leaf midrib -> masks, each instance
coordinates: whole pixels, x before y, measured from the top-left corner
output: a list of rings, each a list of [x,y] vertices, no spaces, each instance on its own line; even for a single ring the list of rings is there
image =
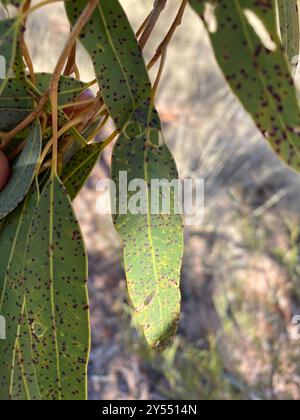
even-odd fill
[[[28,401],[31,401],[31,398],[28,384],[27,377],[26,377],[24,364],[22,361],[21,350],[20,345],[18,340],[16,347],[17,350],[18,348],[18,359],[21,373],[22,377],[23,384],[26,396]]]
[[[152,233],[151,212],[151,207],[149,193],[149,168],[147,156],[148,154],[148,147],[146,147],[144,153],[144,175],[147,185],[147,231],[151,250],[151,254],[154,274],[155,280],[155,286],[157,298],[158,298],[160,315],[160,320],[163,321],[163,313],[162,302],[160,296],[160,290],[158,285],[159,283],[158,270],[155,252],[154,251],[154,242]],[[147,122],[148,127],[147,132],[146,142],[151,145],[150,136],[151,130],[150,125],[150,121],[152,113],[152,103],[149,107]]]

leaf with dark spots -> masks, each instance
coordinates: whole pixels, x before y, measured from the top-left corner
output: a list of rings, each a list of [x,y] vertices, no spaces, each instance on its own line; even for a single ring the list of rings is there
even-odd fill
[[[36,169],[41,152],[42,142],[42,137],[40,124],[37,120],[32,126],[29,134],[27,138],[25,147],[21,154],[14,162],[12,168],[12,174],[8,183],[4,189],[0,193],[0,219],[4,218],[20,204],[28,192],[33,181]]]
[[[38,207],[34,215],[32,226],[30,232],[26,255],[25,272],[26,306],[32,337],[33,360],[42,400],[81,400],[87,398],[87,364],[90,346],[88,301],[87,292],[87,261],[79,226],[74,215],[67,192],[59,179],[55,177],[50,179],[41,196]]]
[[[32,336],[27,315],[26,306],[24,297],[23,309],[18,339],[16,343],[16,358],[13,379],[12,400],[41,400],[35,369],[33,362],[32,345]]]
[[[7,84],[0,97],[0,130],[7,131],[13,128],[25,118],[33,109],[33,97],[28,94],[28,87],[23,81],[16,78],[9,78]],[[58,102],[59,106],[63,106],[75,101],[85,88],[85,84],[84,83],[66,76],[61,76],[58,91]],[[42,94],[46,91],[49,85],[52,75],[48,73],[36,73],[37,84],[36,87]]]
[[[143,106],[137,110],[117,141],[113,152],[112,177],[117,187],[117,214],[114,218],[114,223],[124,243],[124,260],[129,294],[139,323],[150,346],[155,349],[164,349],[171,341],[175,334],[180,311],[180,273],[183,251],[183,236],[182,217],[176,211],[175,192],[171,186],[169,193],[170,199],[170,205],[169,214],[151,211],[156,199],[161,209],[163,202],[163,194],[156,198],[152,195],[150,185],[153,180],[178,182],[178,175],[176,165],[166,145],[159,145],[160,129],[160,121],[148,103]],[[125,203],[119,200],[119,192],[120,188],[128,189],[129,184],[136,179],[145,181],[145,193],[141,199],[141,206],[145,207],[140,214],[131,213],[129,203],[134,197],[135,193],[128,193],[128,197],[124,198]],[[118,177],[126,172],[127,180],[126,186],[122,187]],[[129,211],[125,212],[119,207],[125,205]]]
[[[204,21],[218,62],[230,86],[252,118],[275,152],[290,166],[296,170],[300,171],[300,111],[296,91],[278,33],[277,26],[276,5],[274,0],[257,1],[253,0],[234,0],[230,2],[222,0],[211,1],[197,0],[190,0],[191,5]],[[206,17],[207,4],[210,6],[211,14],[210,18]]]
[[[16,372],[18,369],[18,339],[20,334],[24,297],[24,270],[25,254],[29,232],[32,221],[33,215],[37,202],[37,195],[35,191],[30,191],[21,206],[7,217],[4,229],[0,230],[0,241],[1,245],[0,262],[0,313],[5,314],[6,324],[6,340],[0,340],[0,400],[18,399],[18,394],[15,381],[19,382],[16,378]],[[32,381],[32,377],[29,375],[27,380]],[[28,386],[28,392],[30,393],[31,386]]]
[[[9,19],[0,20],[0,96],[7,83],[7,79],[10,75],[10,72],[12,69],[16,54],[16,49],[18,36],[21,23],[20,19],[14,18]]]
[[[120,171],[128,172],[128,180],[139,178],[149,181],[153,178],[177,179],[178,175],[175,164],[166,145],[159,147],[160,120],[150,105],[151,85],[142,54],[129,22],[118,0],[100,0],[96,10],[80,36],[80,40],[91,56],[103,98],[111,116],[118,128],[123,130],[115,147],[112,162],[113,178],[118,187],[118,175]],[[148,207],[145,214],[124,216],[120,212],[113,221],[124,242],[124,257],[128,289],[139,322],[150,345],[155,349],[163,348],[170,342],[175,333],[180,309],[180,297],[179,284],[181,260],[183,248],[182,239],[182,218],[176,214],[152,216]],[[85,1],[67,1],[65,5],[71,24],[75,23],[85,4]]]
[[[0,107],[0,131],[9,131],[11,130],[28,116],[29,112],[26,110],[21,110],[1,109]]]
[[[85,183],[87,179],[94,167],[98,161],[101,153],[103,149],[103,145],[100,143],[95,143],[84,147],[77,151],[74,155],[64,167],[61,177],[62,181],[68,192],[72,201],[75,198]]]
[[[283,45],[288,58],[291,69],[294,71],[296,70],[299,58],[300,40],[299,15],[298,4],[298,0],[277,0],[280,28],[281,36]]]
[[[121,130],[133,111],[147,99],[151,96],[151,87],[148,75],[141,51],[136,40],[135,35],[127,18],[118,0],[99,0],[99,3],[92,17],[83,30],[80,37],[80,41],[87,50],[91,56],[99,85],[101,89],[102,96],[113,120],[118,128]],[[84,0],[71,0],[65,2],[66,10],[70,21],[73,26],[87,2]]]

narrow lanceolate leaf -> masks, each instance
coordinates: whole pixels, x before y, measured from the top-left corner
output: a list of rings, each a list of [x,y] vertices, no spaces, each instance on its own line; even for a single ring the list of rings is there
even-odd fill
[[[130,116],[133,110],[143,103],[151,95],[151,88],[144,61],[142,57],[142,53],[136,41],[135,35],[123,10],[118,0],[99,0],[99,4],[90,20],[86,25],[80,37],[80,41],[89,53],[92,59],[98,81],[101,88],[102,96],[113,120],[118,128],[122,129]],[[67,13],[71,23],[74,25],[86,3],[86,0],[71,0],[65,2]]]
[[[0,192],[0,219],[2,219],[17,207],[24,198],[30,188],[31,185],[34,178],[35,172],[41,151],[42,139],[41,128],[39,122],[35,122],[32,126],[29,136],[28,136],[26,145],[23,151],[13,164],[11,177],[4,190]]]
[[[33,109],[33,98],[28,92],[28,87],[23,81],[16,78],[9,78],[7,84],[0,97],[0,130],[7,131],[11,129],[25,118]],[[84,83],[66,76],[61,76],[58,91],[58,102],[59,106],[62,106],[70,104],[75,101],[78,96],[83,92],[85,85]],[[51,79],[51,74],[45,73],[38,73],[36,76],[37,82],[36,87],[42,95],[47,89]]]
[[[85,183],[91,172],[98,161],[102,150],[103,150],[103,146],[100,142],[96,144],[88,145],[77,152],[64,167],[62,174],[62,181],[68,192],[72,201],[75,198]]]
[[[16,370],[18,370],[18,338],[20,333],[24,295],[24,262],[28,236],[37,199],[35,192],[30,192],[20,207],[8,216],[5,227],[0,233],[1,252],[0,255],[0,314],[6,318],[6,340],[0,340],[0,400],[13,399],[13,392],[17,398],[17,392],[15,380]],[[33,382],[33,378],[28,372],[27,382],[29,393]],[[21,382],[25,378],[22,373]]]
[[[33,359],[42,400],[79,400],[86,399],[87,365],[90,344],[89,333],[89,316],[87,292],[87,271],[86,256],[79,226],[75,218],[68,195],[60,180],[56,177],[49,181],[41,196],[38,208],[34,216],[27,249],[25,269],[26,305],[32,334],[33,350]]]
[[[139,322],[143,329],[146,339],[152,348],[161,349],[168,345],[175,334],[180,310],[180,292],[179,288],[181,263],[183,251],[183,239],[182,220],[180,215],[176,213],[174,183],[168,192],[150,187],[152,182],[158,181],[178,183],[178,175],[175,163],[166,145],[159,145],[160,127],[159,119],[154,115],[147,105],[143,108],[139,108],[119,138],[114,149],[112,175],[117,187],[117,214],[114,221],[117,229],[124,243],[124,258],[129,294]],[[164,197],[170,200],[170,207],[165,210],[166,215],[161,211]],[[135,192],[129,192],[128,196],[124,195],[129,188],[130,182]],[[133,185],[137,180],[142,180],[142,185]],[[158,196],[151,194],[158,191]],[[141,193],[135,193],[140,189]],[[122,196],[119,200],[119,192]]]
[[[296,170],[300,171],[300,111],[295,87],[291,76],[286,57],[282,50],[281,41],[277,32],[277,26],[276,5],[274,0],[261,1],[251,0],[234,0],[229,2],[218,0],[214,1],[190,0],[190,4],[203,19],[209,34],[217,60],[230,86],[245,108],[249,112],[259,129],[268,141],[275,152],[289,165]],[[205,12],[208,4],[215,17],[209,21]]]
[[[0,96],[7,82],[7,78],[9,77],[9,73],[12,69],[16,53],[16,48],[20,23],[17,19],[14,18],[10,19],[5,19],[0,21]]]
[[[296,70],[297,64],[299,60],[300,36],[299,21],[298,0],[277,0],[278,5],[278,9],[280,29],[281,34],[282,42],[290,64],[292,70]]]

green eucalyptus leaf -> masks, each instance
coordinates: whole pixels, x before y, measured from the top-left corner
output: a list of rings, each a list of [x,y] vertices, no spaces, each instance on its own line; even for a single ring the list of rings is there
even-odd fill
[[[101,153],[103,149],[103,145],[100,143],[96,143],[94,144],[88,145],[78,150],[65,166],[64,166],[62,174],[62,181],[68,192],[71,199],[73,201],[85,183],[88,177],[98,161]]]
[[[0,95],[1,95],[6,84],[15,59],[17,42],[20,25],[20,21],[16,18],[0,20]]]
[[[113,157],[113,178],[118,186],[118,172],[128,171],[128,178],[138,177],[150,182],[152,177],[161,175],[167,178],[178,176],[174,162],[166,146],[153,145],[158,142],[160,122],[157,116],[153,116],[152,108],[149,104],[151,96],[151,85],[141,51],[129,22],[118,0],[101,0],[92,17],[82,32],[80,40],[91,55],[103,99],[117,127],[124,130],[116,145]],[[147,208],[146,214],[123,216],[120,212],[115,219],[116,227],[124,241],[124,259],[129,293],[140,324],[150,345],[155,348],[163,348],[169,343],[175,332],[180,309],[180,299],[179,282],[182,251],[182,224],[181,217],[173,213],[167,216],[152,216]],[[70,22],[74,24],[85,5],[85,1],[71,1],[65,3]],[[135,127],[144,127],[144,136],[137,136]],[[161,228],[166,223],[166,229]]]
[[[274,151],[290,166],[296,170],[300,171],[300,111],[296,91],[278,33],[277,28],[276,4],[274,0],[263,1],[259,2],[255,0],[234,0],[229,2],[218,0],[205,1],[201,0],[190,0],[190,4],[204,21],[218,62],[231,88],[255,122],[258,128],[269,142]],[[205,18],[208,5],[212,13],[211,19]]]
[[[34,217],[27,248],[25,270],[26,304],[32,335],[33,359],[42,400],[80,400],[86,398],[87,390],[87,365],[90,344],[89,331],[89,316],[87,292],[87,271],[86,256],[79,226],[75,218],[67,192],[58,178],[54,177],[50,179],[42,194]]]
[[[37,120],[32,126],[24,149],[18,158],[14,162],[12,168],[12,175],[6,187],[0,193],[0,219],[2,219],[17,207],[24,198],[29,190],[34,178],[35,173],[39,158],[41,153],[42,137],[40,124]]]
[[[33,109],[33,98],[28,92],[28,87],[23,81],[16,78],[9,78],[6,86],[0,97],[0,130],[7,131],[11,129],[25,118]],[[59,106],[64,106],[75,101],[85,88],[85,84],[82,82],[72,78],[64,76],[61,76],[58,91],[58,102]],[[41,93],[41,94],[45,92],[49,86],[52,75],[47,73],[36,73],[37,84],[36,87]]]
[[[297,66],[300,47],[300,34],[299,19],[298,0],[277,0],[280,28],[281,36],[283,45],[289,61],[290,65],[293,71]]]
[[[80,41],[89,53],[92,59],[102,96],[113,120],[118,128],[121,130],[133,111],[147,99],[151,96],[151,87],[142,54],[135,37],[134,33],[126,16],[118,0],[99,0],[98,5],[92,17],[83,30],[80,36]],[[74,25],[79,16],[86,4],[86,0],[71,0],[65,2],[67,13],[71,24]]]
[[[66,76],[61,76],[58,87],[58,105],[61,106],[66,105],[75,101],[78,97],[86,88],[86,84],[83,82],[73,78]],[[44,93],[48,88],[53,74],[45,73],[37,73],[36,76],[37,82],[36,86],[41,93]]]
[[[176,331],[180,310],[180,292],[179,288],[181,263],[183,252],[183,236],[182,219],[180,215],[176,213],[175,192],[171,189],[169,214],[158,213],[153,212],[152,207],[156,199],[161,209],[163,194],[156,198],[152,195],[151,182],[155,180],[178,181],[178,175],[176,165],[166,145],[159,145],[160,131],[160,120],[149,104],[140,108],[135,112],[116,143],[113,154],[112,177],[117,187],[117,214],[114,219],[115,225],[123,241],[124,247],[124,260],[129,294],[139,323],[142,327],[146,339],[150,346],[156,349],[163,349],[170,343]],[[141,208],[139,214],[131,211],[130,205],[136,193],[128,193],[128,197],[120,198],[121,193],[129,190],[129,184],[141,179],[144,183],[144,192],[139,200]],[[127,174],[126,186],[120,179],[120,174]],[[125,210],[120,208],[125,205]]]
[[[18,372],[19,356],[18,339],[20,335],[22,316],[22,312],[25,288],[24,287],[24,267],[25,253],[28,237],[33,215],[37,202],[37,194],[32,190],[27,196],[21,206],[7,217],[5,228],[0,231],[0,241],[1,245],[0,262],[0,313],[6,318],[6,340],[0,340],[0,400],[18,399]],[[33,382],[31,374],[28,373],[28,391],[30,394]],[[27,371],[22,373],[21,377],[26,377]]]
[[[1,109],[0,107],[0,131],[7,131],[7,132],[11,130],[28,116],[29,112],[27,110],[23,110]]]

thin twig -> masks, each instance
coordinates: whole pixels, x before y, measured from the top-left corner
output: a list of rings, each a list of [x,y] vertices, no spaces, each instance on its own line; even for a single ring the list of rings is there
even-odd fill
[[[157,94],[158,87],[163,73],[164,66],[166,61],[167,53],[167,48],[164,48],[162,51],[161,60],[158,72],[153,86],[152,93],[152,97],[151,97],[153,105],[154,105],[156,96]]]
[[[64,73],[65,76],[69,76],[73,73],[74,73],[76,65],[76,43],[75,43],[68,58],[68,60],[65,68]]]
[[[74,73],[77,80],[81,80],[80,73],[79,69],[76,63],[75,64],[74,69]]]
[[[82,120],[82,117],[78,117],[70,121],[63,127],[57,132],[57,137],[59,138],[67,132],[70,128],[75,126],[79,124]],[[39,169],[52,147],[54,142],[54,137],[53,135],[44,148],[44,149],[40,157],[38,168]]]
[[[188,4],[188,0],[182,0],[182,2],[179,10],[174,21],[171,26],[171,27],[166,36],[158,47],[155,54],[147,66],[148,70],[150,70],[161,56],[163,52],[168,46],[177,28],[181,25],[183,16],[187,5]]]
[[[136,34],[136,38],[138,39],[144,30],[151,16],[152,12],[153,11],[151,11],[143,22],[138,30],[137,30]]]
[[[140,38],[139,43],[140,47],[143,49],[148,41],[153,30],[162,12],[165,8],[167,3],[167,0],[155,0],[154,4],[153,9],[148,19],[142,34]]]
[[[33,63],[31,57],[29,50],[25,41],[24,31],[22,31],[19,41],[21,50],[27,66],[29,70],[30,77],[33,84],[36,84],[36,80]],[[31,0],[27,0],[24,5],[22,11],[22,13],[26,13],[29,9],[31,5]],[[26,28],[27,16],[28,15],[25,15],[23,23],[24,27],[25,28]]]
[[[52,129],[53,135],[52,140],[53,138],[52,149],[52,175],[53,175],[57,174],[58,150],[58,97],[57,88],[54,86],[50,91],[50,98],[52,114]]]
[[[86,109],[87,105],[91,105],[95,103],[98,98],[99,101],[99,97],[94,97],[92,98],[83,100],[75,101],[77,102],[66,103],[65,105],[61,105],[60,108],[62,110],[70,109],[71,108],[75,110],[76,112],[76,108],[84,106]]]
[[[36,80],[34,68],[30,53],[25,41],[24,37],[23,33],[20,39],[20,45],[22,53],[29,71],[30,78],[33,84],[36,84]]]
[[[92,15],[95,9],[98,4],[98,0],[89,0],[89,1],[73,28],[61,54],[56,65],[50,84],[49,91],[57,89],[61,74],[62,74],[65,63],[69,56],[75,44],[77,39],[81,32],[83,28]]]

